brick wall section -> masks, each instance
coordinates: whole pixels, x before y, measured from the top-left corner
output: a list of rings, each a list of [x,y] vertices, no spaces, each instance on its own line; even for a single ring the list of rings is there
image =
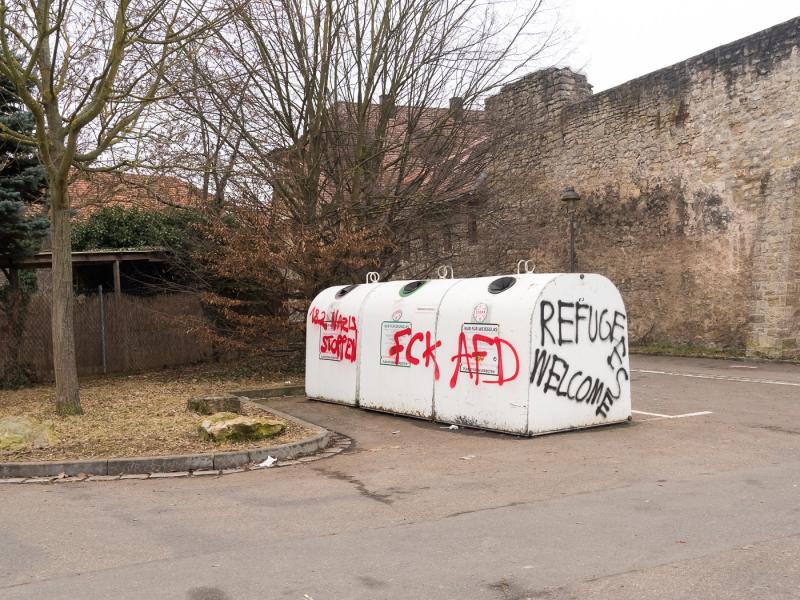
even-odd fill
[[[539,272],[566,270],[568,246],[567,218],[559,196],[565,185],[573,185],[582,197],[578,213],[577,269],[606,274],[620,287],[628,305],[634,342],[659,342],[716,347],[775,357],[797,357],[800,340],[800,68],[800,20],[796,19],[593,96],[585,77],[563,68],[538,71],[507,86],[485,104],[502,140],[492,171],[492,212],[504,215],[505,227],[482,230],[479,222],[480,247],[503,251],[490,265],[481,257],[498,253],[467,251],[461,271],[508,272],[518,258],[533,258]]]

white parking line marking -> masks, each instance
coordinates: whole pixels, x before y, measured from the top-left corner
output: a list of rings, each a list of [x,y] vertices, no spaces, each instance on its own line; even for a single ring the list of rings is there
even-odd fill
[[[698,374],[671,372],[655,370],[639,369],[632,369],[633,372],[662,375],[675,376],[704,379],[719,380],[748,383],[782,385],[787,386],[800,387],[800,382],[792,382],[775,380],[740,377],[735,377],[716,375]]]
[[[711,411],[700,411],[698,412],[689,413],[678,415],[668,417],[674,419],[678,418],[681,418],[698,416],[709,415],[714,413]]]
[[[672,418],[668,415],[665,415],[661,414],[642,411],[635,410],[631,410],[632,413],[658,417],[665,418]]]
[[[677,415],[668,415],[656,413],[648,412],[644,411],[632,410],[632,413],[654,417],[656,418],[643,420],[648,421],[663,419],[674,419],[708,415],[714,413],[711,411],[703,411],[688,413]]]

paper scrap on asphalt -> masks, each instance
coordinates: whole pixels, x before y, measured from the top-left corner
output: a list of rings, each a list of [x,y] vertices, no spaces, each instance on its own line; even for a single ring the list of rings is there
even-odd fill
[[[474,455],[468,455],[460,457],[462,461],[463,460],[471,460],[477,457]]]
[[[277,461],[277,459],[271,456],[268,456],[265,460],[258,464],[259,467],[264,467],[268,468],[273,466]]]

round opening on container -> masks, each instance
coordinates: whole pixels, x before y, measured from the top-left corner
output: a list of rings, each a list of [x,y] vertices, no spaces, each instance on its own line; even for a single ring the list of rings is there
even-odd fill
[[[353,285],[349,285],[342,288],[337,292],[335,296],[337,299],[342,297],[346,295],[351,291],[356,288],[359,284],[351,284]]]
[[[488,289],[489,293],[496,294],[503,292],[511,287],[516,283],[516,279],[510,276],[500,277],[501,278],[496,279],[489,284]]]
[[[422,280],[417,280],[409,283],[403,286],[400,291],[400,296],[405,297],[413,293],[423,286],[428,281]]]

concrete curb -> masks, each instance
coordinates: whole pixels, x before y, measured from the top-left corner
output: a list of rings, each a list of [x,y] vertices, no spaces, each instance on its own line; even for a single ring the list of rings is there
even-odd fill
[[[245,398],[253,400],[260,400],[277,397],[288,396],[296,396],[305,395],[305,387],[302,385],[292,385],[288,386],[284,386],[258,389],[254,390],[246,390],[230,392],[231,395]]]
[[[269,456],[284,462],[314,454],[328,447],[334,439],[334,434],[324,428],[270,407],[262,405],[252,400],[294,394],[300,388],[294,386],[285,388],[274,388],[233,393],[245,403],[297,424],[314,432],[310,438],[278,445],[238,451],[194,454],[66,461],[22,462],[0,463],[0,479],[10,480],[39,478],[44,482],[63,475],[70,479],[85,475],[94,480],[118,479],[127,475],[140,474],[180,473],[201,472],[208,474],[211,470],[220,473],[229,470],[237,471],[246,470],[249,465],[262,462]],[[338,435],[336,439],[347,439]]]

